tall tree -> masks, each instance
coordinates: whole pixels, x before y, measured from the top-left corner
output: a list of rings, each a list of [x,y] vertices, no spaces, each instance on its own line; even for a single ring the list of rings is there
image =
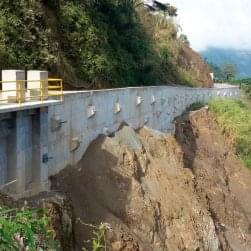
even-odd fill
[[[188,39],[187,35],[183,34],[180,34],[179,39],[180,41],[188,46],[190,46],[190,43]]]
[[[221,71],[222,69],[223,76],[226,81],[230,81],[234,79],[235,79],[236,73],[237,69],[236,71],[236,66],[233,64],[225,63],[227,64],[223,64],[221,67]]]
[[[177,16],[177,8],[173,6],[168,3],[163,3],[159,1],[154,1],[156,0],[152,1],[152,4],[146,4],[146,7],[150,10],[148,11],[155,12],[161,12],[165,14],[165,16],[168,16],[173,17]]]

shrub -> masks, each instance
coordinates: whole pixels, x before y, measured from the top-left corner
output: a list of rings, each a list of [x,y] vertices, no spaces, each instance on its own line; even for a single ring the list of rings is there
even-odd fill
[[[91,243],[90,248],[92,251],[98,251],[107,250],[106,236],[107,232],[112,230],[110,224],[106,223],[102,223],[98,226],[96,226],[92,224],[88,224],[84,222],[79,218],[76,220],[81,224],[93,230],[92,232],[93,234],[93,238],[89,241],[87,241],[87,243]],[[82,249],[83,251],[88,249],[84,247]]]
[[[8,0],[1,0],[0,3],[0,67],[2,68],[19,67],[23,69],[26,68],[30,69],[34,67],[48,68],[56,62],[56,58],[53,54],[53,46],[49,42],[49,37],[50,31],[47,27],[42,7],[39,1],[25,0],[10,1]]]
[[[192,104],[189,108],[189,110],[194,111],[198,110],[205,106],[206,104],[203,102],[196,102]]]
[[[55,236],[54,231],[51,225],[50,220],[45,211],[41,209],[32,209],[24,208],[20,210],[16,209],[0,208],[0,250],[9,251],[29,250],[33,251],[40,250],[56,250],[60,247],[57,241],[55,241]]]

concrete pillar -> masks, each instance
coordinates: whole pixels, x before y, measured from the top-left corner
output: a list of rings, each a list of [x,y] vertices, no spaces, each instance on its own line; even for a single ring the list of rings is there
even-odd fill
[[[26,111],[19,111],[21,112],[16,112],[15,117],[8,121],[8,127],[10,131],[8,135],[7,142],[7,174],[6,183],[10,184],[7,188],[7,192],[8,192],[14,195],[24,193],[27,188],[29,179],[27,178],[28,172],[27,170],[31,170],[32,150],[32,138],[31,133],[32,129],[31,118]]]
[[[6,183],[6,179],[7,163],[7,154],[6,139],[4,139],[0,138],[0,187],[4,185]]]
[[[0,121],[0,187],[7,183],[7,143],[8,131],[7,122],[5,121]]]
[[[48,157],[49,159],[48,152],[48,108],[41,108],[38,113],[34,116],[33,117],[33,129],[32,138],[33,150],[32,154],[33,158],[32,162],[33,169],[32,167],[33,187],[33,191],[40,190],[46,190],[48,187]]]
[[[48,135],[48,108],[40,108],[40,109],[15,112],[15,116],[4,123],[0,120],[0,186],[8,183],[9,184],[6,188],[6,192],[18,197],[25,194],[29,195],[48,189]]]
[[[17,177],[16,165],[17,159],[16,152],[17,154],[16,143],[16,120],[14,117],[9,123],[10,131],[9,138],[8,136],[7,153],[7,181],[8,183],[11,182],[15,181]],[[12,187],[12,192],[15,193],[16,191],[16,189],[13,185]]]
[[[2,89],[3,93],[2,96],[4,100],[5,98],[7,102],[13,103],[24,102],[25,100],[25,95],[26,91],[25,86],[25,71],[21,70],[2,70]],[[11,90],[7,92],[4,92],[8,90]]]
[[[48,72],[46,71],[40,71],[30,70],[32,71],[27,71],[27,86],[29,90],[30,96],[32,100],[39,100],[39,99],[43,100],[48,98]]]
[[[14,154],[16,155],[16,165],[13,167],[16,169],[17,187],[16,185],[17,193],[22,193],[26,191],[29,184],[28,183],[32,180],[28,178],[30,173],[27,171],[32,169],[32,125],[31,116],[25,112],[17,112],[16,119],[16,142]]]

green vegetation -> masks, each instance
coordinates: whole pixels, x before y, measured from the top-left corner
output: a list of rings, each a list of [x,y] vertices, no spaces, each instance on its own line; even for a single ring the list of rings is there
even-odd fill
[[[187,35],[183,34],[180,34],[179,39],[180,41],[188,46],[190,46],[190,43],[188,39]]]
[[[5,0],[1,0],[0,3],[0,68],[13,68],[18,67],[25,68],[39,67],[43,68],[47,67],[52,67],[56,62],[55,54],[53,53],[55,48],[51,47],[49,39],[49,29],[47,29],[42,7],[39,1],[33,1],[19,0],[15,1]]]
[[[230,100],[213,100],[209,105],[210,110],[216,114],[218,122],[221,127],[223,131],[229,138],[233,138],[237,154],[250,169],[251,167],[251,114],[250,110],[242,101]]]
[[[93,1],[71,0],[48,0],[44,1],[26,0],[0,0],[0,68],[48,69],[51,75],[58,75],[64,78],[66,82],[72,86],[91,88],[145,85],[152,85],[173,83],[186,84],[184,85],[200,84],[195,75],[196,70],[180,64],[182,47],[189,42],[183,34],[179,40],[177,37],[178,27],[172,22],[170,17],[177,15],[177,9],[169,4],[163,4],[157,1],[153,7],[145,6],[141,0],[99,0]]]
[[[192,104],[188,109],[190,111],[195,111],[200,109],[206,105],[205,103],[201,102],[196,102]]]
[[[92,240],[92,251],[99,251],[106,250],[106,233],[108,229],[107,224],[101,223],[98,228],[97,226],[93,232],[94,236],[94,238]]]
[[[226,63],[227,64],[223,64],[221,67],[222,72],[223,76],[223,77],[226,81],[230,81],[235,79],[236,73],[236,66],[232,64]]]
[[[225,82],[232,82],[235,80],[237,72],[236,66],[232,64],[227,63],[219,66],[211,62],[207,62],[212,73],[213,72],[214,74],[215,82],[220,82],[218,83]]]
[[[105,82],[112,83],[112,86],[136,85],[140,83],[143,85],[149,85],[155,81],[159,82],[160,79],[156,70],[160,65],[160,60],[154,51],[147,35],[140,23],[132,1],[98,1],[88,5],[88,4],[79,1],[61,1],[57,11],[60,20],[61,20],[64,31],[64,51],[67,58],[71,61],[71,65],[76,69],[79,77],[92,84]]]
[[[240,88],[246,93],[247,97],[251,99],[251,78],[245,78],[247,79],[242,79],[236,80],[231,83],[236,84],[240,85]]]
[[[16,209],[0,208],[0,250],[7,251],[32,250],[30,251],[45,250],[58,250],[59,246],[58,242],[55,239],[55,234],[48,216],[43,210],[33,209],[24,208],[20,210]]]
[[[80,219],[78,219],[78,222],[87,227],[93,230],[93,236],[94,236],[90,241],[91,244],[90,247],[92,251],[105,251],[107,250],[106,235],[109,230],[111,230],[111,228],[109,224],[107,223],[102,223],[98,226],[97,226],[90,224],[85,223]],[[88,250],[84,248],[83,248],[83,250]]]
[[[244,91],[251,100],[251,84],[242,84],[241,87],[241,89],[245,90]]]

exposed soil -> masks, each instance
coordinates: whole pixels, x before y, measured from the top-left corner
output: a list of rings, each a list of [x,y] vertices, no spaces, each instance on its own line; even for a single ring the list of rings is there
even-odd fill
[[[191,72],[192,73],[195,80],[194,82],[195,82],[197,86],[208,87],[213,87],[213,81],[211,75],[210,77],[210,72],[208,67],[204,60],[201,58],[199,54],[194,51],[188,46],[184,44],[181,48],[180,51],[178,59],[178,65],[182,67],[184,69]]]
[[[11,198],[7,195],[1,192],[0,193],[0,207],[16,207],[17,205],[17,203]]]
[[[185,167],[190,169],[194,176],[194,185],[199,202],[209,211],[214,223],[215,227],[220,243],[221,250],[251,250],[251,173],[249,169],[245,168],[235,155],[231,140],[223,137],[212,115],[205,109],[198,112],[191,113],[179,119],[177,122],[176,138],[182,147],[184,155],[183,155]]]
[[[198,250],[251,250],[251,173],[237,158],[230,143],[224,138],[213,117],[205,108],[178,118],[176,125],[176,137],[144,128],[136,132],[127,126],[122,127],[113,137],[100,136],[89,147],[82,159],[76,167],[68,167],[52,179],[52,188],[65,194],[72,207],[74,242],[74,250],[80,250],[84,247],[90,250],[90,243],[85,241],[92,239],[92,229],[82,224],[78,219],[85,223],[99,225],[102,221],[110,224],[112,228],[107,237],[108,250],[140,250],[144,251],[157,250]]]

